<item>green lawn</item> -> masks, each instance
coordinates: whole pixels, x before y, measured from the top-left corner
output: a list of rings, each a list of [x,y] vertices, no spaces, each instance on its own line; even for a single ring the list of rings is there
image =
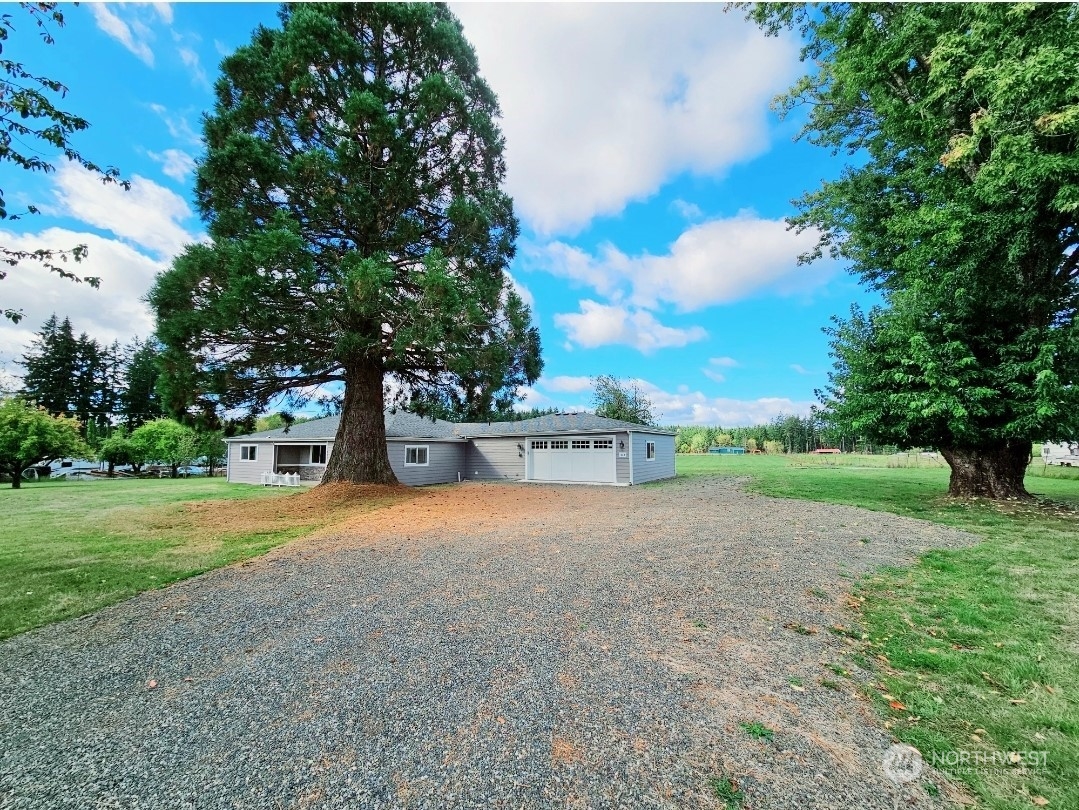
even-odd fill
[[[851,648],[849,667],[872,667],[874,685],[867,690],[893,732],[968,785],[985,807],[1006,810],[1039,806],[1043,797],[1051,808],[1079,808],[1079,588],[1079,511],[1079,472],[1031,465],[1026,488],[1051,504],[1035,505],[951,501],[945,497],[948,470],[921,459],[912,467],[894,467],[895,459],[880,457],[679,456],[679,475],[748,476],[752,490],[768,495],[854,505],[929,520],[972,532],[985,539],[967,550],[929,552],[910,568],[884,570],[855,584],[855,595],[862,605],[851,621],[865,638]],[[966,766],[955,761],[965,753],[969,759]]]
[[[302,497],[294,491],[230,484],[220,479],[132,480],[28,483],[18,490],[0,489],[0,639],[50,622],[88,613],[136,594],[211,569],[260,554],[281,543],[319,527],[341,511],[342,503],[319,504],[319,508],[290,509],[279,499]]]

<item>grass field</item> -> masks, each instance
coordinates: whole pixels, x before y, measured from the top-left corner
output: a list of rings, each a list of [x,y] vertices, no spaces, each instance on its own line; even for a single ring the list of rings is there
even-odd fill
[[[1027,490],[1053,503],[1040,505],[957,502],[945,498],[949,471],[922,461],[916,466],[895,468],[891,457],[679,456],[680,475],[729,475],[751,477],[750,487],[762,494],[852,505],[934,521],[980,535],[984,541],[966,550],[930,552],[911,568],[886,570],[855,584],[858,632],[836,627],[836,633],[855,636],[847,668],[872,667],[874,685],[867,690],[896,737],[919,748],[925,758],[970,787],[983,806],[1000,810],[1036,807],[1079,808],[1079,511],[1079,470],[1043,469],[1040,461],[1030,467]]]
[[[87,613],[144,591],[252,556],[313,530],[350,511],[374,508],[387,501],[378,499],[365,502],[331,497],[314,501],[311,493],[229,484],[220,478],[212,479],[58,482],[28,483],[19,490],[0,488],[0,639],[44,624]]]

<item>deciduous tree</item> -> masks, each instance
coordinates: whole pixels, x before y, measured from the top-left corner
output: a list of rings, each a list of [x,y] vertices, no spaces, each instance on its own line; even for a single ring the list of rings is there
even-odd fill
[[[951,466],[950,493],[961,496],[1024,497],[1023,478],[1033,440],[1073,440],[1079,433],[1079,135],[1079,8],[1074,4],[827,4],[816,6],[761,5],[750,13],[770,31],[797,26],[806,40],[802,58],[816,67],[781,100],[784,110],[807,109],[806,137],[812,142],[857,157],[841,176],[802,198],[792,225],[821,233],[819,247],[805,261],[827,254],[847,262],[865,284],[884,295],[886,305],[837,323],[832,332],[836,369],[823,398],[837,420],[858,435],[879,443],[938,447]]]
[[[60,458],[84,455],[90,453],[80,435],[79,422],[73,418],[53,415],[43,408],[32,404],[18,397],[12,397],[0,402],[0,471],[10,477],[12,488],[20,488],[23,472],[31,467]]]
[[[652,403],[643,393],[637,383],[632,381],[623,382],[613,375],[601,375],[592,379],[595,412],[598,416],[646,425],[653,425],[655,421]]]
[[[130,442],[135,448],[137,453],[145,462],[170,466],[171,477],[176,478],[178,466],[187,465],[199,455],[199,442],[197,434],[190,428],[170,419],[159,419],[145,423],[131,434]]]
[[[383,415],[388,381],[395,383],[392,404],[409,404],[422,413],[452,394],[481,410],[540,374],[539,339],[527,308],[505,278],[518,229],[510,198],[501,189],[505,171],[496,97],[479,74],[476,57],[455,17],[441,4],[295,4],[282,8],[280,29],[258,28],[251,42],[223,61],[214,110],[204,119],[207,153],[198,170],[196,196],[213,242],[189,247],[157,282],[149,297],[157,315],[167,387],[175,393],[206,391],[225,406],[246,405],[259,412],[281,395],[292,405],[310,398],[323,386],[342,385],[340,425],[324,481],[394,482],[387,454]]]

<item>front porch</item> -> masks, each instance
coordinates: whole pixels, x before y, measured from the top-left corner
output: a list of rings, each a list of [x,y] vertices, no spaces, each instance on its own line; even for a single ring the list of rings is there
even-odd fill
[[[325,443],[311,444],[288,444],[274,444],[274,456],[272,472],[277,475],[297,476],[299,483],[312,485],[320,482],[325,471],[328,454],[328,448]]]

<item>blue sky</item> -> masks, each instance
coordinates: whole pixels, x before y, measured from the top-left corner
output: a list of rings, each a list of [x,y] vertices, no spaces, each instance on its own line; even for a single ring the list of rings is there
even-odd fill
[[[840,172],[843,160],[793,138],[798,122],[777,120],[768,103],[801,73],[794,38],[770,39],[717,5],[530,5],[453,4],[478,53],[481,69],[501,100],[510,190],[523,231],[510,273],[532,306],[544,345],[545,375],[523,393],[525,405],[574,409],[590,406],[589,376],[606,373],[636,380],[656,405],[664,423],[751,424],[784,412],[806,412],[830,365],[823,325],[869,297],[833,262],[798,268],[795,257],[813,244],[813,235],[788,232],[782,219],[793,211],[790,201]],[[52,312],[71,317],[77,328],[104,341],[148,334],[154,326],[141,297],[182,246],[205,235],[191,200],[194,163],[202,153],[200,115],[212,105],[211,89],[221,57],[247,41],[257,24],[276,25],[276,4],[99,4],[68,8],[54,46],[45,46],[20,12],[5,54],[69,86],[62,108],[85,116],[93,126],[76,137],[76,147],[98,163],[118,166],[134,185],[125,193],[58,159],[56,173],[31,175],[4,164],[0,180],[11,209],[37,203],[46,213],[4,224],[4,244],[19,247],[89,245],[90,257],[80,269],[104,279],[99,291],[30,269],[15,268],[0,285],[0,303],[26,311],[23,323],[0,325],[0,373],[12,373],[32,334]]]

